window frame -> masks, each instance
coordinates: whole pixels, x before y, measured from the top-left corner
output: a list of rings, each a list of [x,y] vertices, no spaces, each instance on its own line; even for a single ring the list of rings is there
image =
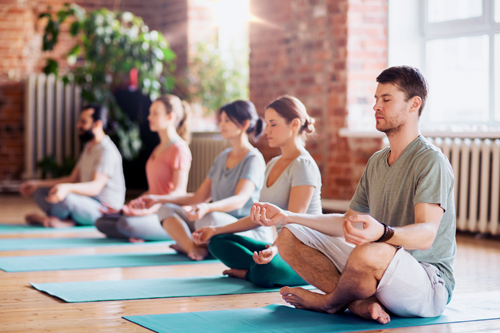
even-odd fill
[[[488,102],[489,106],[489,122],[467,122],[468,125],[476,126],[482,126],[486,125],[489,128],[500,128],[500,115],[495,118],[495,72],[498,70],[495,67],[495,35],[500,33],[500,22],[495,22],[495,0],[482,0],[482,15],[477,17],[439,22],[429,22],[428,17],[428,4],[430,0],[421,1],[421,7],[420,9],[422,26],[422,63],[424,72],[427,72],[426,53],[427,55],[427,43],[432,40],[441,39],[447,39],[472,36],[487,35],[489,43],[489,60],[488,64],[489,68],[488,74],[489,94]],[[465,126],[464,122],[431,122],[429,116],[429,112],[424,112],[422,116],[424,120],[425,127],[433,128],[447,126]],[[496,102],[500,106],[500,93]],[[498,61],[497,66],[500,66],[500,61]],[[498,0],[496,5],[500,5]],[[496,83],[500,85],[500,80]],[[500,57],[500,53],[496,56]]]

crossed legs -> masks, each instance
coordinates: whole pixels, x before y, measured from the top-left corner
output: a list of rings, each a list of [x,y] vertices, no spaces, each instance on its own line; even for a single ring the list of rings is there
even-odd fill
[[[285,287],[280,290],[284,300],[296,307],[330,313],[341,311],[347,307],[356,314],[367,319],[375,320],[382,324],[388,323],[390,318],[382,305],[374,296],[379,282],[395,254],[397,249],[391,245],[375,243],[366,244],[356,247],[352,252],[342,273],[340,273],[330,259],[320,252],[304,244],[288,229],[284,228],[277,240],[279,250],[284,260],[306,281],[324,292],[324,295],[308,291],[302,288],[293,288]]]

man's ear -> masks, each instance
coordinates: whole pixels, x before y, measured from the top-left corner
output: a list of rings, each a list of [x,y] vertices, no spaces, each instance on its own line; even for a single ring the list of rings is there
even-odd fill
[[[410,99],[410,112],[418,112],[419,109],[422,104],[422,100],[419,96],[415,96]]]

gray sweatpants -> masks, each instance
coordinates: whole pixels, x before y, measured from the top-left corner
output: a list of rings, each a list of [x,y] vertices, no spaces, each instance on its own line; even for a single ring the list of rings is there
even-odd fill
[[[35,190],[33,197],[37,205],[49,216],[55,217],[61,220],[65,220],[70,219],[78,225],[93,225],[96,220],[103,215],[99,210],[101,203],[96,198],[70,193],[66,197],[65,199],[58,203],[53,204],[46,201],[50,188],[40,187]]]
[[[167,233],[163,228],[156,214],[154,214],[143,216],[126,216],[118,214],[112,214],[101,217],[97,220],[95,225],[98,230],[109,237],[116,238],[122,238],[126,239],[131,238],[137,238],[149,241],[167,240],[171,239]]]
[[[174,217],[182,221],[187,234],[191,235],[191,233],[201,228],[209,226],[219,227],[236,222],[238,219],[233,216],[223,212],[213,212],[207,214],[197,221],[190,221],[186,213],[182,207],[178,205],[169,203],[161,206],[158,212],[158,217],[160,221],[162,221],[168,218]],[[273,243],[273,237],[271,228],[260,227],[255,229],[243,232],[237,234],[255,239]]]

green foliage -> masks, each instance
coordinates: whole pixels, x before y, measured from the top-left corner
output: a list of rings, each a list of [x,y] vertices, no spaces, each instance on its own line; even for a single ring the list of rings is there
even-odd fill
[[[208,112],[215,112],[223,105],[238,99],[248,100],[248,51],[232,51],[229,56],[224,57],[214,43],[199,43],[197,47],[197,51],[191,67],[190,86],[191,90],[190,99],[195,102],[199,102]]]
[[[58,164],[54,156],[46,157],[38,163],[38,166],[41,170],[42,174],[42,179],[51,178],[57,178],[69,175],[75,166],[77,161],[73,158],[69,157],[65,159],[61,165]]]
[[[171,91],[174,84],[172,73],[175,68],[173,61],[176,56],[161,33],[149,30],[142,19],[128,12],[110,11],[106,9],[101,9],[86,13],[84,9],[75,4],[66,4],[54,17],[50,12],[50,6],[47,13],[42,13],[39,17],[48,19],[43,38],[43,51],[53,50],[57,43],[61,25],[66,19],[70,18],[74,20],[71,24],[69,30],[75,41],[75,45],[67,54],[68,64],[75,65],[63,78],[64,83],[75,82],[82,87],[82,98],[87,102],[98,102],[108,107],[112,118],[118,121],[119,127],[116,133],[112,138],[118,145],[124,158],[130,160],[137,156],[142,146],[140,139],[138,124],[131,121],[125,113],[120,109],[112,92],[117,87],[124,86],[128,81],[129,72],[133,69],[138,69],[138,88],[153,100],[161,94]],[[58,74],[59,70],[57,62],[49,58],[43,72],[48,73]]]

